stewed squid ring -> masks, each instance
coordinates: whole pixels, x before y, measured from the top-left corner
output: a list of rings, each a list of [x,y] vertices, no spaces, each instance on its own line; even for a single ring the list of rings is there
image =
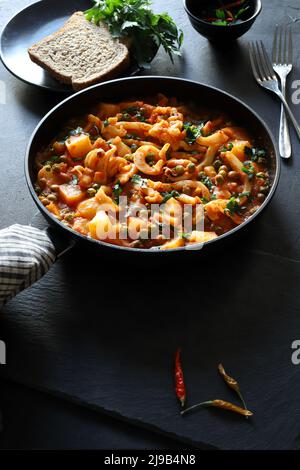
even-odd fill
[[[134,154],[134,162],[138,170],[148,175],[158,175],[162,173],[162,169],[164,165],[164,160],[160,156],[160,150],[156,147],[152,145],[143,145],[138,148]],[[151,166],[150,162],[151,160],[157,162]],[[148,158],[148,163],[147,161]]]

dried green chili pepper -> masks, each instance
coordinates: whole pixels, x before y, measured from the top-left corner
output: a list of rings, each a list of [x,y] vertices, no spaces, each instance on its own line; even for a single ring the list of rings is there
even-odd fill
[[[183,415],[191,411],[193,411],[199,408],[206,407],[214,407],[223,409],[242,415],[246,417],[252,416],[253,414],[252,412],[246,409],[240,407],[228,402],[222,400],[216,399],[217,400],[206,401],[192,406],[182,411],[181,410],[181,415]]]
[[[241,393],[239,384],[238,383],[235,379],[231,377],[226,373],[224,368],[222,364],[221,363],[218,365],[218,369],[220,374],[228,386],[236,392],[240,399],[246,411],[247,409],[247,407],[243,397]]]
[[[175,387],[176,395],[181,404],[182,408],[183,407],[185,406],[186,398],[186,391],[181,362],[181,350],[182,349],[178,348],[175,354]]]

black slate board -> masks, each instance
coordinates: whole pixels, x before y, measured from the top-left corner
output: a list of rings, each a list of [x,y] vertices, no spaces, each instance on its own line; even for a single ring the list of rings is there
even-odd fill
[[[201,447],[229,449],[289,449],[298,447],[300,438],[300,368],[291,364],[291,344],[300,334],[299,300],[298,291],[300,273],[299,224],[299,143],[293,139],[294,159],[284,167],[277,194],[264,215],[247,234],[233,245],[224,247],[224,251],[206,258],[200,253],[177,265],[160,264],[148,266],[144,260],[140,265],[115,259],[99,258],[74,251],[61,260],[40,282],[8,304],[0,314],[0,337],[7,342],[7,366],[1,368],[1,374],[110,414]],[[275,16],[285,22],[283,1],[264,1],[264,11],[251,31],[235,45],[229,61],[222,49],[211,45],[192,30],[183,13],[181,2],[170,0],[163,3],[186,33],[184,60],[173,68],[161,55],[155,60],[151,73],[185,76],[218,86],[239,96],[254,107],[277,133],[279,105],[271,96],[257,87],[250,74],[246,46],[248,40],[262,38],[270,46]],[[17,165],[7,158],[3,159],[12,188],[2,189],[1,227],[16,221],[28,222],[35,212],[28,195],[19,191],[22,172],[22,155],[28,135],[36,122],[54,100],[19,83],[14,98],[19,101],[22,113],[28,119],[19,130]],[[249,407],[255,412],[254,418],[248,421],[217,410],[204,410],[192,416],[180,417],[173,389],[173,353],[178,344],[182,346],[184,363],[190,403],[213,398],[236,400],[218,376],[216,366],[221,360],[230,373],[239,378]],[[4,126],[4,135],[13,135],[9,121]],[[295,44],[300,32],[299,24],[294,24]],[[297,49],[296,64],[300,63]]]
[[[203,264],[200,257],[193,266],[171,267],[134,267],[128,275],[138,294],[131,295],[125,282],[115,277],[116,267],[108,267],[100,261],[97,267],[78,253],[71,254],[40,282],[6,307],[0,323],[2,337],[7,341],[8,363],[7,373],[16,380],[68,396],[74,400],[148,427],[152,427],[195,444],[207,444],[227,449],[294,448],[300,433],[300,410],[298,399],[300,391],[299,369],[291,363],[291,345],[299,330],[299,301],[297,297],[299,278],[298,264],[267,254],[258,254],[238,243],[239,259],[234,259],[230,253]],[[180,417],[173,390],[172,362],[174,350],[180,344],[184,352],[183,358],[189,393],[189,403],[215,398],[237,400],[218,377],[216,366],[221,360],[233,375],[239,378],[249,406],[255,413],[254,418],[248,421],[224,412],[205,410],[185,418]],[[270,279],[277,290],[266,295],[266,287],[270,288]],[[145,286],[151,279],[156,281],[144,292]],[[78,265],[85,275],[78,277]]]
[[[129,425],[127,421],[122,422],[94,411],[62,399],[7,380],[0,380],[0,400],[3,413],[3,429],[0,433],[0,450],[14,450],[19,449],[26,450],[35,449],[50,450],[81,449],[85,450],[96,449],[106,450],[111,449],[142,450],[146,449],[175,450],[186,450],[186,444],[182,444],[176,440],[165,437],[138,427]]]

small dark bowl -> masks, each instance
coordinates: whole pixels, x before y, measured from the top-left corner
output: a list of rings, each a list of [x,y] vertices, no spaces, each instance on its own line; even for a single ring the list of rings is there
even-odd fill
[[[202,35],[213,41],[226,41],[235,39],[246,33],[251,27],[262,10],[262,5],[261,0],[249,0],[251,7],[245,20],[244,20],[239,23],[226,26],[214,25],[200,17],[202,8],[212,2],[208,0],[183,0],[185,10],[194,29]]]

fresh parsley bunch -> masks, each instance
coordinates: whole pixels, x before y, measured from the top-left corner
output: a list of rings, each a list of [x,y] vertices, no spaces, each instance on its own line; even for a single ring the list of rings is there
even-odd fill
[[[87,20],[92,21],[96,24],[100,22],[106,23],[113,37],[124,38],[128,38],[130,43],[133,55],[140,66],[145,67],[152,61],[161,44],[173,62],[173,54],[180,55],[180,50],[183,40],[183,32],[178,29],[174,21],[167,13],[159,14],[154,14],[151,9],[151,0],[92,0],[96,5],[85,12]]]

